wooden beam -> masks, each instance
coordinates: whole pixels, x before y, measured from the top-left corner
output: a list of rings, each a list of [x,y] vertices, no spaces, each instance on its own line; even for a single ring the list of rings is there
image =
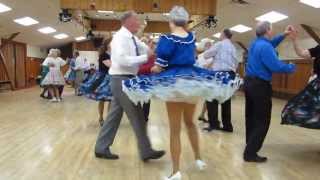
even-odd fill
[[[0,50],[8,43],[14,39],[14,38],[20,34],[20,32],[15,33],[11,34],[9,38],[7,39],[3,39],[6,40],[1,42],[3,42],[0,47]]]
[[[320,43],[320,39],[316,32],[315,32],[311,26],[305,24],[301,24],[301,27],[315,40],[319,45]]]
[[[118,20],[105,20],[97,19],[93,19],[92,18],[91,23],[92,30],[97,31],[116,31],[120,29],[121,25],[120,21]],[[165,33],[170,32],[168,22],[156,21],[149,21],[147,24],[146,28],[144,30],[145,33]]]
[[[62,9],[83,10],[102,10],[115,11],[119,12],[129,10],[135,10],[136,12],[155,13],[165,13],[169,12],[172,7],[176,5],[180,5],[185,7],[189,12],[190,14],[197,15],[216,15],[217,0],[60,0],[60,6]]]

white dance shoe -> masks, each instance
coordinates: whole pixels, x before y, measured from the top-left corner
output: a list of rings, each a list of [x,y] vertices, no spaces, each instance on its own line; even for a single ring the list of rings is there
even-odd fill
[[[48,101],[50,102],[58,102],[58,99],[54,97],[50,100]]]
[[[206,169],[207,168],[207,164],[202,160],[196,160],[196,167],[201,171]]]
[[[182,178],[182,176],[179,170],[178,172],[173,175],[170,177],[165,177],[164,180],[181,180]]]

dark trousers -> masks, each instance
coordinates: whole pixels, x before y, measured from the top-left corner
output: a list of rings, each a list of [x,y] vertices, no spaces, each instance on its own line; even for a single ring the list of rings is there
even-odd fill
[[[272,86],[270,82],[266,81],[256,78],[250,77],[246,77],[244,85],[245,97],[245,106],[246,128],[246,146],[244,156],[248,157],[252,157],[256,156],[258,152],[262,147],[266,136],[269,129],[271,119],[272,101]]]
[[[149,103],[144,103],[142,107],[143,109],[144,114],[146,122],[150,121],[149,120],[149,116],[150,110],[151,101],[147,102]]]
[[[207,101],[206,103],[208,112],[209,124],[211,128],[218,128],[220,127],[220,123],[218,119],[218,108],[219,104],[217,100],[214,100],[210,102]],[[226,128],[232,128],[231,117],[231,98],[222,104],[221,105],[222,115],[222,119],[223,127]]]

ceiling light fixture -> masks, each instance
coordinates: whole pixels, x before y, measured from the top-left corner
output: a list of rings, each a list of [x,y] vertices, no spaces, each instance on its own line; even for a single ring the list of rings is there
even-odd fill
[[[10,11],[13,9],[1,3],[0,4],[0,13],[4,13],[5,12]]]
[[[29,26],[40,23],[34,19],[30,17],[22,17],[24,18],[19,18],[14,20],[14,22],[15,22],[21,25],[25,26]]]
[[[108,11],[102,10],[98,10],[98,13],[100,13],[113,14],[115,12],[113,11]]]
[[[82,36],[78,37],[76,37],[75,40],[77,41],[81,41],[86,39],[86,37]]]
[[[48,26],[49,27],[46,27],[38,29],[38,31],[44,34],[48,34],[56,32],[56,29],[53,28]]]
[[[54,36],[54,38],[59,39],[64,39],[69,37],[67,34],[61,33],[62,34],[58,34]]]
[[[242,33],[247,32],[252,30],[252,28],[241,24],[235,26],[231,28],[230,29],[230,30],[240,33]]]
[[[271,23],[275,23],[283,20],[288,18],[288,16],[275,11],[272,11],[256,18],[257,21],[267,21]]]
[[[320,8],[320,0],[300,0],[300,3],[302,3],[315,8]]]

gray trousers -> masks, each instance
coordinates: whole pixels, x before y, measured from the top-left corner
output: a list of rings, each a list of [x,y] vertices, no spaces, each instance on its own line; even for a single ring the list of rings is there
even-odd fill
[[[105,153],[106,151],[113,143],[118,129],[124,112],[125,112],[132,126],[134,131],[137,138],[138,146],[141,158],[148,156],[152,152],[151,144],[149,138],[147,134],[146,123],[142,108],[138,105],[135,105],[122,90],[122,81],[129,78],[131,76],[112,76],[111,81],[111,90],[113,95],[113,99],[111,102],[111,107],[106,120],[102,128],[99,133],[95,148],[95,153]]]

